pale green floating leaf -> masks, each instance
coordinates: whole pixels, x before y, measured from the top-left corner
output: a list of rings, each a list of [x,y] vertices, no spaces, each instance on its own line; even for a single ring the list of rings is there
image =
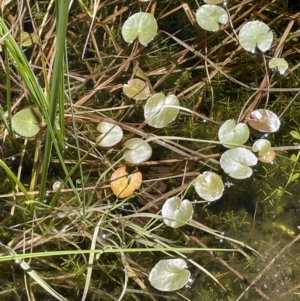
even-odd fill
[[[168,219],[164,219],[164,223],[169,226],[173,228],[177,228],[182,226],[192,218],[193,212],[193,207],[190,201],[186,200],[181,201],[180,196],[179,198],[178,196],[167,199],[162,208],[162,216]]]
[[[40,131],[41,127],[42,116],[41,115],[39,111],[36,107],[33,107],[29,108],[23,109],[16,113],[12,118],[12,127],[15,132],[21,136],[29,138],[35,136]]]
[[[183,259],[179,258],[177,259],[173,259],[161,260],[154,266],[149,275],[149,280],[152,286],[161,291],[172,291],[177,290],[181,288],[186,285],[190,277],[190,271],[186,269],[187,267],[186,263]]]
[[[273,40],[273,34],[269,27],[264,23],[260,21],[250,21],[243,25],[239,33],[239,41],[242,47],[246,50],[253,53],[255,52],[256,47],[262,51],[263,52],[269,50],[272,44]]]
[[[172,106],[179,106],[179,101],[176,96],[172,94],[167,96],[164,95],[164,93],[156,93],[148,99],[146,104],[144,108],[144,116],[147,123],[151,126],[157,128],[161,128],[167,125],[176,118],[179,112],[179,108],[169,107]]]
[[[250,177],[254,171],[248,166],[252,166],[256,165],[258,160],[254,154],[250,151],[245,148],[239,147],[238,148],[230,149],[223,153],[220,159],[220,164],[222,169],[230,176],[237,179],[244,179]]]
[[[124,157],[125,161],[126,161],[132,164],[139,164],[146,161],[151,157],[152,153],[152,149],[150,145],[146,142],[143,140],[139,138],[133,138],[128,140],[124,143],[125,147],[129,149],[129,150],[125,152]]]
[[[96,139],[96,141],[100,147],[111,147],[120,142],[123,137],[123,132],[121,128],[118,125],[103,121],[98,124],[97,129],[101,134]]]
[[[209,202],[210,202],[214,201],[218,199],[222,196],[224,189],[224,185],[222,180],[220,176],[213,172],[207,171],[203,172],[205,173],[199,175],[194,181],[194,184],[195,190],[200,197]]]
[[[227,143],[239,144],[243,144],[248,140],[249,136],[249,130],[248,126],[244,123],[239,123],[237,126],[235,120],[231,119],[223,123],[219,129],[218,133],[218,137],[220,141],[224,146],[228,148],[232,148],[236,146],[228,145]]]
[[[145,47],[154,38],[157,33],[158,25],[157,27],[157,22],[153,15],[149,13],[143,12],[138,12],[129,17],[125,22],[122,27],[122,35],[124,39],[127,43],[132,43],[137,37],[140,43]]]
[[[258,109],[253,111],[252,111],[250,115],[250,119],[248,119],[248,122],[250,126],[259,131],[264,132],[270,133],[275,132],[280,128],[281,123],[279,118],[276,114],[271,111],[267,109]]]
[[[215,5],[205,4],[198,8],[196,12],[196,18],[197,22],[201,28],[202,28],[209,31],[217,31],[219,28],[219,23],[222,24],[226,24],[228,21],[228,15],[226,11],[226,10],[219,6]]]
[[[143,81],[139,79],[132,79],[128,81],[128,84],[124,84],[123,86],[123,90],[124,94],[130,98],[137,100],[142,100],[148,98],[150,95],[150,90],[146,83]]]
[[[266,139],[260,139],[256,141],[255,141],[252,147],[252,149],[254,152],[258,152],[259,157],[260,156],[263,156],[267,154],[270,151],[271,145],[270,141]]]
[[[269,62],[269,68],[272,69],[277,69],[282,76],[288,68],[288,64],[286,60],[282,58],[272,58]]]

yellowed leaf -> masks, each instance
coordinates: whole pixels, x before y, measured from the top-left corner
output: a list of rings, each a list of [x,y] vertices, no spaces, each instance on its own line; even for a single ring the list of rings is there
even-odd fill
[[[126,171],[126,166],[124,165],[115,170],[110,179],[110,186],[114,194],[115,195],[119,198],[125,198],[133,194],[133,192],[141,186],[142,180],[142,174],[139,172],[133,172],[133,173],[129,175]]]

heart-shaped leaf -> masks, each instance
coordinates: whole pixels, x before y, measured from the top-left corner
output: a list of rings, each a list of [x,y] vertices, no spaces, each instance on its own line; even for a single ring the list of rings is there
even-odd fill
[[[242,47],[246,50],[253,53],[255,52],[256,47],[262,51],[263,52],[269,50],[272,44],[273,40],[273,34],[269,27],[264,23],[260,21],[250,21],[243,25],[239,33],[239,41]]]
[[[197,22],[201,28],[202,28],[209,31],[215,31],[219,29],[219,23],[222,24],[226,24],[228,21],[228,15],[226,11],[221,7],[216,5],[206,4],[198,8],[196,12],[196,18]]]
[[[271,145],[270,141],[265,139],[260,139],[256,141],[255,141],[254,145],[253,143],[252,149],[254,152],[258,152],[259,157],[260,156],[263,156],[267,154],[270,151]]]
[[[99,146],[104,147],[111,147],[120,142],[123,137],[123,132],[121,128],[118,125],[103,121],[98,124],[97,129],[102,134],[97,137],[96,140]]]
[[[280,120],[278,116],[276,114],[269,110],[265,109],[257,109],[259,110],[252,111],[250,115],[251,119],[248,120],[249,125],[258,131],[270,133],[275,132],[280,128]]]
[[[269,62],[269,68],[272,69],[277,69],[282,76],[288,68],[288,64],[286,60],[282,58],[272,58]]]
[[[177,290],[183,287],[188,281],[190,277],[190,271],[186,269],[187,267],[186,263],[183,259],[179,258],[177,259],[173,259],[161,260],[154,266],[149,275],[149,280],[152,286],[161,291],[172,291]]]
[[[140,43],[145,46],[154,38],[157,33],[157,28],[158,28],[156,20],[152,14],[143,12],[138,12],[129,17],[125,22],[122,27],[122,35],[124,39],[127,43],[132,43],[137,37]]]
[[[167,218],[168,219],[164,219],[164,223],[169,226],[173,228],[177,228],[182,226],[191,219],[191,218],[193,214],[193,207],[190,201],[186,200],[181,201],[180,196],[179,198],[178,196],[167,199],[162,208],[162,213],[161,213],[163,217]]]
[[[136,171],[129,175],[126,171],[126,166],[122,166],[115,170],[110,179],[110,186],[114,194],[115,195],[119,198],[125,198],[133,194],[133,192],[141,186],[142,180],[142,175],[141,173]]]
[[[41,127],[41,123],[42,119],[41,115],[39,111],[36,107],[33,107],[29,108],[23,109],[16,113],[12,118],[12,127],[15,132],[21,136],[29,138],[35,136],[40,131]]]
[[[147,123],[151,126],[156,128],[160,128],[164,127],[170,123],[171,121],[175,119],[179,112],[179,108],[174,108],[169,106],[179,106],[179,102],[176,96],[172,94],[167,96],[164,95],[164,93],[156,93],[148,99],[146,104],[144,108],[144,116]]]
[[[204,172],[204,173],[200,175],[194,180],[194,184],[195,190],[200,197],[209,202],[210,202],[214,201],[218,199],[222,196],[224,189],[224,185],[222,180],[220,176],[213,172],[207,171]]]
[[[125,147],[129,149],[129,150],[125,152],[124,157],[125,161],[126,161],[133,164],[139,164],[146,161],[151,157],[152,153],[152,149],[150,145],[146,142],[143,140],[139,138],[132,138],[125,142]]]
[[[124,94],[130,98],[137,100],[142,100],[148,98],[150,95],[150,90],[146,83],[143,81],[139,79],[133,79],[128,81],[128,84],[124,84],[123,86],[123,90]]]
[[[241,144],[241,145],[245,143],[248,140],[249,136],[249,130],[248,126],[244,123],[239,123],[237,126],[235,120],[231,119],[223,123],[219,129],[218,134],[219,139],[225,147],[229,148],[236,147],[231,145],[227,145],[227,143]]]
[[[239,147],[238,148],[230,149],[223,153],[220,159],[220,164],[222,169],[230,176],[237,179],[243,179],[247,178],[251,176],[253,172],[249,166],[253,166],[256,165],[258,160],[254,154],[250,151],[245,148]]]

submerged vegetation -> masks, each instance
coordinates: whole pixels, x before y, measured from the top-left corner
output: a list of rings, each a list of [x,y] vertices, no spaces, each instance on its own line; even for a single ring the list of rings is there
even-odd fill
[[[298,245],[300,236],[299,161],[300,154],[299,95],[299,70],[300,4],[296,1],[224,1],[207,0],[202,3],[192,0],[155,1],[93,0],[1,1],[0,33],[1,39],[0,117],[1,121],[0,250],[1,300],[140,300],[300,300],[300,274]]]

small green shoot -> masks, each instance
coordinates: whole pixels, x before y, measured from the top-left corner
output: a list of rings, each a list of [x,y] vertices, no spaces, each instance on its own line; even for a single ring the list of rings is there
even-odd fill
[[[168,226],[173,228],[177,228],[182,226],[186,223],[192,218],[193,212],[193,207],[190,201],[186,199],[185,200],[181,200],[181,198],[177,196],[167,199],[162,208],[162,212],[161,213],[164,218],[164,223]]]

